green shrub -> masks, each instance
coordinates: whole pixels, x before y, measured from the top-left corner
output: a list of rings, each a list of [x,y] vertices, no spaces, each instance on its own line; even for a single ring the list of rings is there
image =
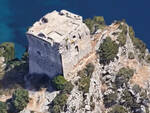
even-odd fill
[[[104,95],[103,100],[104,104],[106,108],[113,106],[115,103],[116,105],[116,101],[118,97],[116,91],[115,93],[111,93],[107,95]]]
[[[139,85],[135,84],[132,88],[132,89],[136,94],[141,92],[141,89]]]
[[[52,82],[54,86],[57,90],[63,90],[67,82],[63,76],[59,75],[60,76],[56,76],[52,81]]]
[[[61,93],[57,95],[54,99],[52,103],[54,104],[52,105],[59,105],[61,108],[66,104],[68,96],[67,98],[67,95],[65,93]]]
[[[87,76],[91,77],[93,72],[94,72],[95,67],[94,66],[92,63],[90,63],[86,65],[85,71],[87,75]]]
[[[131,39],[135,38],[135,33],[132,27],[130,25],[129,30],[129,34]]]
[[[119,40],[119,46],[124,46],[126,43],[126,35],[122,33],[121,32],[117,39],[118,42]]]
[[[126,107],[131,107],[135,104],[134,99],[131,93],[127,90],[126,89],[123,93],[122,99],[124,100],[123,106],[124,105]]]
[[[130,59],[134,59],[135,58],[133,52],[129,52],[128,55],[129,60]]]
[[[123,106],[119,105],[115,105],[109,113],[128,113],[128,112]]]
[[[72,90],[74,86],[73,85],[71,82],[67,82],[65,85],[64,89],[62,91],[65,93],[70,94],[70,93]]]
[[[2,102],[0,102],[0,113],[7,113],[7,107],[6,103]]]
[[[60,113],[61,111],[61,109],[62,111],[66,103],[68,98],[67,94],[63,93],[61,93],[57,95],[52,102],[50,106],[50,107],[49,111],[53,113]]]
[[[120,23],[119,29],[122,30],[122,34],[126,35],[128,31],[127,32],[127,27],[125,23],[125,22],[122,24]]]
[[[50,109],[51,113],[60,113],[61,111],[61,107],[58,105],[54,105],[53,108]]]
[[[82,91],[84,93],[88,93],[89,92],[90,82],[90,77],[86,76],[82,76],[79,80],[78,87],[79,91]]]
[[[142,56],[145,56],[146,45],[143,41],[138,38],[135,37],[135,35],[134,31],[132,27],[129,27],[129,34],[132,40],[134,47],[139,50],[142,55],[140,55],[140,58],[145,58]]]
[[[100,58],[100,63],[105,64],[111,63],[110,62],[111,60],[112,62],[117,55],[119,47],[117,43],[116,45],[115,41],[112,41],[110,37],[106,37],[106,40],[105,38],[102,44],[101,43],[98,51]]]
[[[149,63],[150,63],[150,55],[147,55],[146,58],[146,62]]]
[[[5,60],[6,62],[11,60],[14,59],[15,55],[14,44],[9,42],[4,42],[6,43],[2,43],[0,46],[0,56],[6,57],[5,58]]]
[[[85,25],[86,24],[92,34],[93,33],[95,32],[99,29],[103,29],[105,26],[105,21],[103,17],[99,16],[96,16],[92,19],[89,18],[84,20]]]
[[[131,69],[123,67],[123,68],[120,69],[116,76],[115,83],[117,87],[121,87],[123,84],[128,82],[133,75],[134,73],[135,72]]]
[[[15,108],[16,113],[17,112],[22,111],[27,105],[29,101],[29,96],[28,91],[27,91],[23,89],[18,89],[13,93],[12,102]]]

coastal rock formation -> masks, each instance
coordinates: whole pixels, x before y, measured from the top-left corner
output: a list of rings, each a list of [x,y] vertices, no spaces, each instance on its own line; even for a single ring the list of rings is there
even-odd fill
[[[46,72],[40,67],[35,71],[36,63],[41,60],[45,57],[40,57],[32,52],[40,48],[41,48],[40,52],[45,50],[46,56],[51,57],[47,50],[55,50],[51,53],[57,58],[55,53],[56,51],[53,47],[54,47],[54,43],[59,40],[58,53],[62,60],[57,60],[59,66],[53,66],[58,69],[61,64],[62,66],[61,68],[63,71],[58,70],[58,72],[64,72],[64,77],[72,83],[74,87],[68,96],[65,106],[60,109],[59,105],[54,105],[49,109],[47,105],[53,103],[53,100],[49,101],[45,101],[41,102],[39,108],[46,108],[39,112],[57,112],[61,109],[62,113],[113,113],[117,108],[121,110],[120,113],[127,113],[126,111],[133,113],[148,113],[149,105],[149,95],[150,65],[148,61],[149,51],[146,49],[144,44],[139,39],[135,38],[133,30],[126,23],[121,21],[112,23],[110,26],[104,26],[104,21],[98,23],[102,23],[99,29],[96,29],[98,21],[103,20],[96,16],[92,22],[93,26],[89,26],[96,31],[90,35],[89,31],[82,22],[82,17],[78,18],[71,17],[74,15],[66,11],[62,11],[59,13],[55,11],[40,19],[40,22],[35,23],[34,25],[28,32],[30,63],[30,70],[35,69],[34,72],[39,72],[37,73]],[[69,34],[66,40],[66,36],[59,37],[51,36],[52,40],[47,41],[49,37],[45,34],[38,36],[39,32],[45,33],[46,31],[49,32],[49,27],[45,27],[46,23],[50,21],[55,14],[60,16],[60,18],[64,16],[69,18],[68,25],[71,19],[78,23],[83,27],[78,29],[74,35]],[[86,75],[87,79],[85,82],[83,75],[85,68],[89,63],[92,63],[94,67],[94,71],[93,71],[91,76]],[[56,95],[51,96],[55,101]],[[35,60],[38,56],[39,58],[35,64]],[[135,103],[135,106],[131,106],[132,102]],[[43,46],[46,42],[49,46]],[[103,45],[108,42],[107,46]],[[43,20],[45,23],[42,23],[42,18]],[[54,73],[50,71],[53,76]],[[37,32],[33,31],[37,29]],[[31,58],[33,54],[34,58]],[[72,39],[73,43],[70,42]],[[61,41],[58,39],[63,39]],[[84,84],[86,86],[81,86]],[[48,92],[46,90],[45,94]],[[55,91],[53,93],[57,94]],[[26,107],[29,109],[31,107]],[[37,112],[39,110],[34,110]],[[90,23],[90,20],[87,21]],[[78,48],[75,46],[78,45]],[[125,99],[130,98],[129,100]],[[49,17],[51,17],[49,21]],[[94,21],[96,22],[94,25]],[[77,34],[81,34],[77,36]],[[38,70],[42,70],[41,72]],[[61,94],[61,90],[59,93]],[[143,94],[145,95],[143,98]],[[129,101],[130,99],[133,101]],[[47,59],[44,60],[47,61]]]
[[[29,42],[29,75],[25,76],[26,88],[29,93],[29,104],[19,113],[92,113],[150,113],[150,54],[146,46],[142,41],[135,37],[135,34],[132,28],[124,21],[114,21],[110,26],[105,25],[104,18],[102,17],[95,17],[92,19],[87,19],[83,21],[81,16],[76,15],[64,10],[60,11],[61,12],[54,11],[43,17],[30,28],[27,33],[27,37]],[[3,64],[4,58],[0,56],[0,64]],[[26,61],[26,65],[28,62],[28,58],[25,54]],[[34,83],[35,87],[32,86]]]

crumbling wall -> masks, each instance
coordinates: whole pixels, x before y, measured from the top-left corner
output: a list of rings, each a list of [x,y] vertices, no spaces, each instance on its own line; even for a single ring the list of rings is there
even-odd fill
[[[61,48],[65,49],[64,48],[66,49],[61,53],[62,57],[63,71],[64,77],[69,80],[72,78],[70,74],[71,70],[72,72],[74,68],[79,61],[86,56],[92,51],[91,41],[90,36],[90,32],[88,28],[83,24],[82,24],[77,31],[72,33],[73,34],[70,34],[68,38],[71,40],[71,41],[67,43],[64,47]],[[65,46],[66,46],[68,47],[66,48]]]

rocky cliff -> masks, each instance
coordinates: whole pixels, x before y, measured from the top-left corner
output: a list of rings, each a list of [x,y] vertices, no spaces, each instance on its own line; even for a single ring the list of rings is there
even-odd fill
[[[73,85],[72,89],[69,93],[65,93],[61,90],[49,92],[45,91],[42,94],[38,92],[39,95],[38,100],[36,96],[37,92],[33,94],[31,98],[33,99],[34,109],[32,105],[28,105],[27,109],[32,111],[44,113],[49,112],[55,113],[59,112],[66,113],[123,113],[149,113],[149,95],[150,91],[149,86],[150,75],[149,52],[145,45],[142,41],[135,37],[133,29],[124,22],[118,21],[108,26],[103,26],[103,28],[97,29],[96,32],[92,33],[91,37],[91,43],[93,47],[93,52],[88,56],[82,59],[72,74],[74,74],[74,78],[70,81]],[[41,102],[38,104],[39,100]]]
[[[103,18],[98,17],[94,17],[94,20],[89,19],[85,20],[85,22],[91,31],[91,38],[92,52],[87,56],[82,59],[75,67],[76,67],[72,72],[74,78],[70,81],[65,80],[60,76],[51,81],[44,77],[42,77],[37,80],[37,78],[25,76],[26,84],[26,89],[28,89],[30,99],[28,104],[23,111],[19,113],[60,113],[58,112],[65,113],[149,113],[150,111],[150,73],[150,54],[146,46],[142,41],[135,37],[133,29],[123,21],[117,21],[108,26],[105,25]]]

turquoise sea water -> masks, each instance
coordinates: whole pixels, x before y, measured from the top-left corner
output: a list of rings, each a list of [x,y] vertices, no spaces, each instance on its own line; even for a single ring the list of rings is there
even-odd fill
[[[24,51],[26,46],[27,46],[27,41],[25,35],[25,33],[28,27],[32,25],[35,21],[40,19],[40,17],[51,11],[56,10],[66,9],[75,13],[83,16],[84,18],[96,16],[104,16],[105,19],[107,24],[109,24],[115,20],[120,20],[124,18],[130,26],[131,24],[135,30],[137,36],[147,44],[148,48],[150,48],[150,28],[149,30],[150,22],[150,12],[149,14],[150,8],[150,1],[148,0],[124,0],[126,1],[120,0],[0,0],[0,43],[7,41],[10,41],[15,43],[16,47],[16,57],[20,57]]]

